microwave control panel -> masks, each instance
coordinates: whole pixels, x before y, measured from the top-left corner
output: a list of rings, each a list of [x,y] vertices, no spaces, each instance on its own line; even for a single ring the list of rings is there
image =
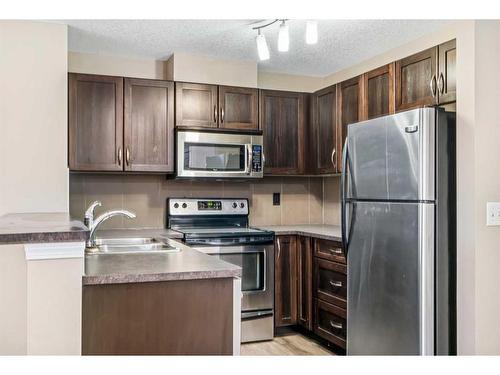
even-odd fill
[[[262,146],[260,145],[252,145],[252,171],[255,172],[261,172],[262,170]]]

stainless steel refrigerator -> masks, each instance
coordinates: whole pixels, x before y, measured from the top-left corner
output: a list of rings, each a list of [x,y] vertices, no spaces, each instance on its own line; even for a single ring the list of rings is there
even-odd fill
[[[343,153],[343,164],[341,182],[342,208],[342,236],[348,264],[347,333],[347,355],[427,355],[456,353],[456,314],[455,309],[456,229],[455,158],[455,114],[434,108],[422,108],[349,125]]]

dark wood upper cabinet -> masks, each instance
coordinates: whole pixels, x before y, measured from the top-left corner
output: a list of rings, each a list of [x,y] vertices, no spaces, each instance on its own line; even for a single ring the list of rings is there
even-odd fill
[[[70,73],[68,79],[69,86],[68,91],[68,151],[69,169],[77,171],[121,171],[123,167],[123,78]]]
[[[439,74],[437,86],[438,86],[439,104],[444,104],[456,101],[456,40],[452,40],[438,46],[438,68]]]
[[[337,150],[339,150],[337,157],[337,171],[341,171],[341,165],[343,145],[347,135],[347,127],[349,124],[358,122],[362,117],[363,104],[362,89],[363,83],[362,76],[358,76],[340,83],[337,92],[337,130],[338,128]]]
[[[437,104],[437,70],[438,48],[434,47],[403,59],[396,62],[395,68],[396,82],[396,111],[411,109],[425,106],[429,106]]]
[[[254,130],[258,130],[258,90],[253,88],[232,87],[226,86],[219,86],[219,127],[229,129]]]
[[[302,93],[279,91],[261,90],[260,95],[260,126],[263,131],[264,141],[265,167],[264,172],[267,174],[299,174],[303,173],[305,165],[304,160],[305,138],[305,95]]]
[[[314,164],[312,168],[313,173],[325,174],[338,172],[337,163],[338,150],[337,139],[337,85],[333,85],[312,94],[311,99],[311,107],[312,135],[311,133],[312,141],[308,158],[314,159]]]
[[[312,271],[313,267],[312,262],[312,249],[311,238],[302,236],[298,236],[297,240],[298,286],[298,303],[297,301],[298,310],[297,314],[298,324],[309,330],[312,330],[313,301],[312,296],[313,292],[312,287]]]
[[[124,107],[125,111],[124,122],[124,147],[125,171],[172,172],[174,168],[173,154],[174,144],[174,83],[169,81],[134,79],[125,78],[125,84]]]
[[[366,120],[394,113],[395,109],[394,72],[394,62],[366,73],[363,76],[363,107],[362,120]]]
[[[275,327],[293,325],[297,323],[297,245],[295,236],[279,236],[276,238],[275,255]]]
[[[218,89],[217,85],[175,82],[176,92],[176,109],[175,120],[176,126],[201,127],[209,127],[213,128],[218,126]]]

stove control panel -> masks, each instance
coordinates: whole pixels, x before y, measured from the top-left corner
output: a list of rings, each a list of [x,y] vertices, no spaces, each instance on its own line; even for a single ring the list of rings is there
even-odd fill
[[[168,214],[171,216],[183,216],[188,215],[192,216],[213,215],[248,215],[249,211],[248,203],[248,199],[243,198],[237,199],[226,199],[228,198],[220,199],[214,198],[209,199],[187,198],[168,198]]]

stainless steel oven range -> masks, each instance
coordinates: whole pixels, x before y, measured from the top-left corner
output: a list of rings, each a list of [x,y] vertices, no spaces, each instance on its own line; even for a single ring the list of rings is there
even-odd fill
[[[273,339],[274,277],[274,232],[250,228],[248,224],[249,207],[247,199],[208,199],[170,198],[167,202],[167,227],[183,233],[183,242],[195,249],[225,261],[242,267],[242,318],[241,341],[247,342]]]

